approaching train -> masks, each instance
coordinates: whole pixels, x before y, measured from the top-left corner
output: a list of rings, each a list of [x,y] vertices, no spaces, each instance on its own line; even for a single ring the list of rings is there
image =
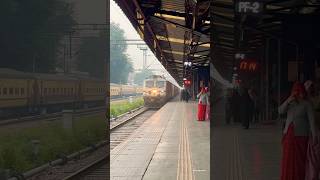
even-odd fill
[[[143,96],[144,102],[146,107],[152,107],[157,108],[162,106],[163,105],[172,98],[176,96],[179,92],[179,88],[174,85],[163,77],[158,75],[154,75],[144,80],[143,92]]]
[[[106,84],[103,80],[87,77],[76,75],[47,74],[35,73],[27,73],[9,69],[0,69],[0,118],[9,117],[13,115],[18,115],[37,114],[41,112],[54,112],[59,111],[65,108],[69,108],[76,109],[86,107],[91,107],[100,106],[105,104],[106,88]]]

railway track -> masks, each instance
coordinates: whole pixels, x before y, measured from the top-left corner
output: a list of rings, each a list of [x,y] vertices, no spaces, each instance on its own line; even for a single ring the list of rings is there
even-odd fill
[[[108,177],[107,171],[108,167],[108,158],[109,157],[105,156],[101,158],[86,166],[75,173],[63,179],[64,180],[77,180],[84,179],[101,180],[106,180],[106,177]]]
[[[62,160],[58,160],[52,161],[58,163],[49,163],[37,168],[31,170],[21,175],[21,176],[29,180],[40,180],[44,179],[49,180],[62,179],[66,180],[83,179],[105,180],[109,175],[108,166],[109,158],[107,153],[107,148],[111,150],[118,145],[123,142],[153,114],[157,111],[144,108],[140,108],[133,112],[125,114],[119,118],[110,122],[110,146],[106,141],[101,143],[95,147],[88,150],[81,150],[82,152],[78,152],[68,156],[66,162],[57,162]],[[9,180],[17,180],[17,178],[12,178]]]
[[[63,113],[64,112],[56,112],[58,113],[53,113],[41,115],[30,116],[18,118],[11,119],[5,120],[0,120],[0,126],[11,125],[11,124],[27,122],[31,121],[46,120],[50,121],[51,120],[56,120],[62,117]],[[91,115],[97,113],[103,112],[105,111],[105,107],[99,107],[97,108],[92,108],[88,109],[78,110],[73,113],[74,117],[78,117],[87,115]]]
[[[110,145],[110,151],[118,145],[123,142],[138,128],[143,124],[145,120],[149,118],[152,114],[156,112],[155,110],[151,110],[146,108],[140,111],[140,113],[119,122],[117,122],[111,123],[110,132],[111,130]],[[86,180],[92,179],[97,180],[105,180],[109,175],[108,167],[109,165],[108,156],[106,155],[85,167],[65,178],[63,179],[66,180],[79,180],[77,179]]]

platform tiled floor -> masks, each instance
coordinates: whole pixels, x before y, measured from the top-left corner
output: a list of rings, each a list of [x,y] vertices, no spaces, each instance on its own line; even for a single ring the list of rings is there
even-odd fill
[[[206,180],[210,180],[210,136],[209,121],[200,122],[196,120],[197,107],[195,102],[183,103],[185,102],[174,102],[168,103],[157,112],[149,119],[124,143],[112,150],[111,155],[111,179],[116,180],[124,179],[133,180],[137,179],[150,180]]]
[[[280,180],[281,142],[281,129],[279,125],[268,125],[252,124],[249,130],[242,129],[241,125],[239,124],[226,125],[224,119],[224,113],[223,109],[224,105],[224,100],[222,100],[214,106],[216,107],[213,112],[213,120],[211,120],[213,126],[211,136],[212,150],[212,168],[211,179],[216,180]]]

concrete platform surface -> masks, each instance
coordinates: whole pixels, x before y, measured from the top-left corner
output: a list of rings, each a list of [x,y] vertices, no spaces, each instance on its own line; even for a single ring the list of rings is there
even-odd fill
[[[212,150],[212,164],[211,179],[218,180],[279,180],[280,178],[281,144],[281,139],[282,135],[280,123],[273,125],[251,124],[248,130],[242,128],[241,124],[233,123],[230,126],[225,124],[224,100],[222,100],[215,105],[216,109],[213,109],[212,119],[211,121],[213,124],[211,136]]]
[[[111,151],[110,168],[111,172],[110,175],[112,180],[200,180],[210,180],[210,121],[196,121],[197,105],[194,101],[189,103],[174,101],[168,103],[164,106],[150,118],[139,128],[123,143]]]

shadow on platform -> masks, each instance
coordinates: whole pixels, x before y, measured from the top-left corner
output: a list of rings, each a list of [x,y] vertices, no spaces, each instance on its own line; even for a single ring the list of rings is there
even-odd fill
[[[213,114],[211,123],[213,123],[211,131],[212,164],[211,173],[212,179],[235,180],[276,180],[280,179],[281,142],[281,129],[279,125],[272,125],[252,124],[248,130],[243,129],[240,124],[236,124],[226,125],[225,120],[224,103],[225,103],[223,98],[213,106]]]

